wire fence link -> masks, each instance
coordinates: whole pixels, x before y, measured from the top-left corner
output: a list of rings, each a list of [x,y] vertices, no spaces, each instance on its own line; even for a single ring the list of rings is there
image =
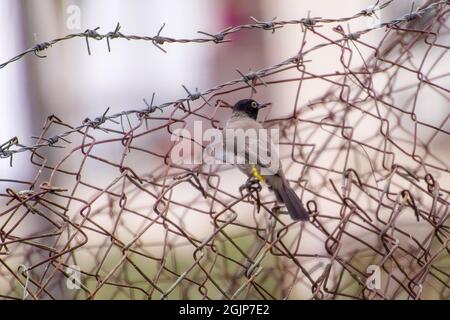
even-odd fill
[[[88,53],[92,54],[88,41],[106,39],[109,51],[114,39],[146,40],[165,53],[165,43],[221,43],[231,41],[229,35],[248,29],[278,32],[287,25],[302,25],[303,41],[296,55],[274,65],[247,74],[237,69],[237,78],[202,91],[183,86],[187,96],[157,105],[145,100],[143,107],[111,114],[107,108],[102,115],[74,126],[55,116],[49,116],[35,145],[23,145],[16,136],[0,145],[0,157],[14,165],[13,155],[30,152],[30,165],[37,170],[32,182],[0,178],[0,197],[6,204],[0,211],[0,297],[7,299],[113,298],[144,299],[198,298],[203,299],[295,299],[395,299],[450,298],[450,271],[449,166],[442,146],[448,146],[450,112],[446,109],[438,122],[419,116],[425,91],[428,101],[441,101],[447,108],[450,104],[449,37],[449,1],[428,1],[399,18],[363,30],[346,32],[341,23],[373,15],[375,7],[366,8],[349,17],[333,19],[309,16],[299,20],[279,20],[261,21],[253,17],[253,23],[227,28],[217,33],[198,32],[206,37],[179,39],[163,36],[164,24],[154,36],[125,35],[119,23],[113,32],[101,34],[98,28],[45,42],[27,50],[0,65],[0,70],[32,53],[39,57],[54,45],[76,38],[85,38]],[[221,127],[216,112],[229,109],[228,96],[236,92],[254,93],[288,85],[297,87],[288,117],[265,119],[266,126],[281,128],[280,143],[286,155],[282,160],[287,176],[309,210],[311,221],[294,223],[280,211],[271,193],[237,192],[230,193],[227,178],[230,168],[181,165],[170,161],[171,147],[159,150],[141,141],[163,133],[168,136],[177,128],[197,119],[212,127]],[[307,68],[316,53],[332,46],[340,53],[341,71],[318,74]],[[312,82],[319,82],[324,94],[313,101],[302,100],[302,86]],[[377,47],[364,41],[364,35],[382,29],[385,33]],[[87,173],[93,166],[108,177],[100,181]],[[100,151],[105,146],[121,147],[121,154]],[[137,162],[154,163],[151,171],[143,171]],[[321,43],[308,48],[306,38],[320,39]],[[323,34],[326,27],[336,32],[335,40]],[[203,226],[200,233],[189,223],[192,219]],[[381,10],[387,8],[393,1],[375,5]],[[406,74],[410,80],[408,86],[399,80]]]

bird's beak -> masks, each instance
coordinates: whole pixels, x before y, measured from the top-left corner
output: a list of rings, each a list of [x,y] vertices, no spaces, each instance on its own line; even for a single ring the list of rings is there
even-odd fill
[[[262,109],[268,106],[269,105],[271,104],[269,103],[263,103],[265,104],[260,104],[258,105],[258,109]]]

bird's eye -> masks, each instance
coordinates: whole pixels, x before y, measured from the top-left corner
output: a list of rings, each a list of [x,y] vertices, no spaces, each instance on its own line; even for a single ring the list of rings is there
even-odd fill
[[[253,108],[257,108],[258,107],[258,103],[254,101],[251,103],[251,107]]]

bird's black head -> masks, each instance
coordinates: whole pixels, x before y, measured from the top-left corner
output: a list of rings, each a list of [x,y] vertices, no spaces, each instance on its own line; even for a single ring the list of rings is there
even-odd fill
[[[239,101],[234,105],[233,110],[235,112],[242,112],[246,114],[250,117],[256,120],[259,110],[268,105],[266,104],[260,104],[256,101],[251,99],[244,99]]]

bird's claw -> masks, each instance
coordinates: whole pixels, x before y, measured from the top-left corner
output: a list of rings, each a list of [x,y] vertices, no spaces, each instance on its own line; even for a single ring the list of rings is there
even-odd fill
[[[243,191],[246,190],[250,193],[262,191],[262,187],[259,181],[256,177],[250,177],[243,185],[239,187],[239,191],[241,195],[243,195]]]

